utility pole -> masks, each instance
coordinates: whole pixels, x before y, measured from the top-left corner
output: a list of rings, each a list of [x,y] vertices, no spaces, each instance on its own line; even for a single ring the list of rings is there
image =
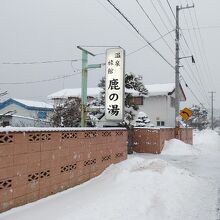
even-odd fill
[[[97,68],[101,68],[101,64],[94,64],[88,65],[88,55],[95,56],[94,54],[83,48],[79,46],[76,47],[82,51],[82,70],[81,87],[81,127],[86,127],[87,123],[86,124],[87,110],[87,85],[88,73],[88,69]]]
[[[179,126],[178,118],[180,110],[180,98],[179,94],[180,92],[180,70],[179,72],[180,66],[180,59],[184,58],[188,58],[189,57],[184,57],[180,58],[180,31],[179,18],[179,14],[180,10],[188,9],[190,8],[194,8],[194,5],[190,6],[187,5],[186,7],[182,7],[176,6],[176,29],[175,34],[176,32],[175,46],[176,50],[175,57],[175,127],[178,128]],[[188,56],[191,57],[193,56]]]
[[[214,130],[214,93],[217,93],[213,91],[212,91],[208,93],[211,93],[211,129]]]

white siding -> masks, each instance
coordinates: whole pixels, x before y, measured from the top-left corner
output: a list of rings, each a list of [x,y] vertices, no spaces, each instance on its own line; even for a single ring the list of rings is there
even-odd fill
[[[170,97],[168,96],[151,96],[153,97],[148,97],[144,98],[143,105],[144,106],[139,106],[140,110],[146,113],[150,119],[152,124],[153,123],[156,127],[157,124],[157,121],[164,121],[166,127],[173,127],[174,125],[175,109],[171,107],[170,101]]]
[[[38,119],[38,114],[39,110],[29,110],[22,107],[18,105],[14,104],[11,104],[9,105],[4,108],[0,110],[0,114],[4,114],[8,112],[9,111],[16,111],[15,115],[19,115],[24,117],[28,117],[36,119]],[[49,115],[50,117],[51,112],[47,112],[47,119],[48,117]]]

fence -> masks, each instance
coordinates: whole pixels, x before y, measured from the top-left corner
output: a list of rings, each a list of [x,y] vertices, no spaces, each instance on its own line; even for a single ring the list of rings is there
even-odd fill
[[[36,129],[31,131],[24,131],[18,131],[0,132],[0,212],[31,202],[82,183],[98,175],[107,167],[111,164],[119,162],[127,158],[127,131],[123,129],[110,129],[96,130],[92,129],[84,130],[49,130],[45,129],[40,131]]]
[[[157,154],[161,153],[162,150],[164,146],[165,141],[171,139],[176,138],[176,133],[175,128],[160,128],[156,129],[146,128],[135,128],[134,131],[134,146],[133,148],[135,152],[142,153],[152,153]],[[186,143],[192,144],[193,141],[192,128],[184,129],[185,128],[181,128],[177,130],[177,138],[185,142]]]

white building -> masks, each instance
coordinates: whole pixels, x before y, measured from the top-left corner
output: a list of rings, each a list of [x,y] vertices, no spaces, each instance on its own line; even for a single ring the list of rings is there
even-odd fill
[[[148,95],[144,96],[140,95],[137,91],[133,90],[126,90],[126,92],[132,93],[133,97],[133,102],[139,106],[140,111],[145,112],[150,119],[152,124],[156,126],[160,126],[173,127],[175,126],[175,107],[174,109],[175,101],[175,83],[168,83],[166,84],[159,84],[145,85],[148,91]],[[81,91],[80,87],[75,89],[65,89],[52,94],[47,97],[54,101],[54,105],[61,103],[65,100],[73,98],[81,98]],[[94,97],[99,97],[101,89],[99,88],[88,88],[88,99],[92,99]],[[185,101],[186,97],[181,86],[180,98],[180,101]]]
[[[11,98],[1,103],[0,104],[0,121],[3,126],[8,126],[8,125],[12,126],[25,127],[30,126],[35,127],[48,126],[50,125],[49,120],[50,117],[53,111],[53,106],[44,102],[34,101],[19,99],[13,99]]]

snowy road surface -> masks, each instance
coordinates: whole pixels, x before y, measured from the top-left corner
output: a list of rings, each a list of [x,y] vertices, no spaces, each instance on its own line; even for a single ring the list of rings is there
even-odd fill
[[[43,219],[54,220],[136,220],[214,220],[219,219],[218,210],[220,206],[220,197],[219,193],[220,183],[220,136],[210,131],[206,131],[195,134],[194,146],[186,145],[176,140],[168,141],[162,155],[136,154],[129,157],[129,159],[121,163],[110,167],[100,176],[84,184],[25,206],[13,209],[7,212],[0,214],[0,220],[39,220]]]

